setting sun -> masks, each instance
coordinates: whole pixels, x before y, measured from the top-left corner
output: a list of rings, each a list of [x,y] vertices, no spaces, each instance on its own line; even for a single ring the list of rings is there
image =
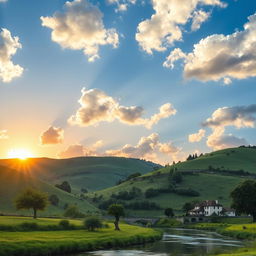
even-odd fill
[[[29,158],[33,157],[33,154],[27,150],[25,149],[12,149],[8,152],[7,157],[10,158],[14,158],[22,160],[27,160],[25,159]]]

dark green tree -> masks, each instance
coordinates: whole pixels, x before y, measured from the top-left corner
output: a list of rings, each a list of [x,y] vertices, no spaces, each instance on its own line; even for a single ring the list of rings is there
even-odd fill
[[[65,191],[69,193],[71,193],[71,186],[70,185],[67,181],[63,181],[62,184],[57,184],[55,185],[56,187]]]
[[[120,230],[119,225],[120,216],[121,217],[125,215],[125,214],[123,205],[119,204],[113,204],[109,206],[108,210],[108,214],[114,216],[115,218],[114,224],[115,226],[115,230]]]
[[[79,210],[77,206],[75,205],[70,205],[72,206],[68,206],[65,211],[64,213],[64,217],[77,218],[82,218],[86,216],[81,212]]]
[[[58,206],[59,202],[59,199],[57,195],[53,194],[54,195],[50,195],[48,200],[49,200],[50,203],[55,206]]]
[[[253,222],[255,222],[256,220],[256,181],[252,180],[247,180],[237,186],[231,193],[230,195],[232,199],[232,203],[231,207],[235,209],[238,214],[242,214],[242,213],[246,214],[250,214],[253,218]]]
[[[170,217],[174,217],[174,213],[172,208],[166,208],[164,212],[167,217],[169,218]]]
[[[28,188],[19,195],[18,196],[15,201],[15,203],[17,210],[26,209],[33,209],[33,218],[37,219],[37,211],[39,210],[43,211],[46,207],[48,203],[48,195],[40,191],[30,188]]]
[[[86,218],[84,222],[84,226],[87,230],[92,231],[94,231],[96,229],[102,228],[102,224],[101,220],[97,217],[93,216]]]

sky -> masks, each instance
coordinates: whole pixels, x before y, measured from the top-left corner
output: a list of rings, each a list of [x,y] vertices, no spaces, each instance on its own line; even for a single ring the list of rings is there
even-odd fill
[[[94,155],[95,156],[119,156],[141,158],[164,164],[185,159],[189,154],[202,153],[243,145],[256,145],[255,126],[256,108],[256,1],[252,0],[77,0],[70,1],[54,0],[35,1],[28,0],[0,0],[0,158],[25,156],[59,158]]]

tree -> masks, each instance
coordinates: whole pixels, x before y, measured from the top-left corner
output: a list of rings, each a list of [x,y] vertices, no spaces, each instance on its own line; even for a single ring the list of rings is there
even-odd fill
[[[169,218],[170,217],[174,217],[174,213],[172,208],[166,208],[164,212],[167,217]]]
[[[39,210],[43,211],[46,207],[48,203],[48,198],[47,194],[41,192],[37,190],[30,188],[28,188],[23,192],[16,198],[15,203],[17,210],[26,209],[33,209],[33,216],[36,220],[37,216],[37,211]]]
[[[65,181],[63,182],[61,183],[63,184],[57,184],[55,185],[56,187],[69,193],[71,193],[71,188],[70,184],[66,181]]]
[[[114,221],[115,229],[116,230],[120,230],[119,225],[119,223],[120,217],[125,215],[124,209],[123,205],[119,204],[113,204],[109,206],[108,210],[108,214],[114,216],[115,218],[115,223]]]
[[[84,226],[87,230],[92,231],[93,231],[98,228],[101,228],[102,227],[102,223],[100,219],[97,217],[92,216],[87,218],[86,218],[84,222]]]
[[[57,195],[53,194],[54,195],[50,195],[48,200],[49,200],[50,203],[55,206],[58,206],[59,202],[59,199]]]
[[[256,196],[255,198],[256,192],[256,181],[252,180],[247,180],[237,186],[231,193],[230,195],[233,201],[231,207],[235,209],[239,215],[243,213],[252,215],[253,219],[253,223],[254,222],[256,221]]]
[[[64,217],[77,218],[82,218],[86,216],[81,212],[79,210],[77,206],[75,205],[70,205],[72,206],[68,206],[65,211],[64,213]]]

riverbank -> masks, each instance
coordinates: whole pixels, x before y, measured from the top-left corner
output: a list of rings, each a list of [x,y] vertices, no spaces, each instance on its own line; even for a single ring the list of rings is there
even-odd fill
[[[236,224],[216,223],[199,223],[191,225],[190,224],[190,228],[212,231],[216,232],[222,235],[238,239],[245,240],[249,241],[248,245],[243,248],[237,249],[230,253],[220,254],[216,255],[219,256],[256,256],[256,225],[255,223],[247,224]]]
[[[23,256],[31,255],[36,256],[44,256],[54,254],[58,255],[62,254],[84,252],[94,250],[130,246],[128,245],[142,244],[155,241],[161,239],[162,235],[161,231],[148,228],[133,226],[125,224],[120,224],[121,231],[114,231],[114,224],[107,224],[109,226],[94,232],[90,232],[85,230],[74,230],[52,231],[42,231],[20,232],[6,232],[0,231],[0,256],[12,256],[16,255]]]

